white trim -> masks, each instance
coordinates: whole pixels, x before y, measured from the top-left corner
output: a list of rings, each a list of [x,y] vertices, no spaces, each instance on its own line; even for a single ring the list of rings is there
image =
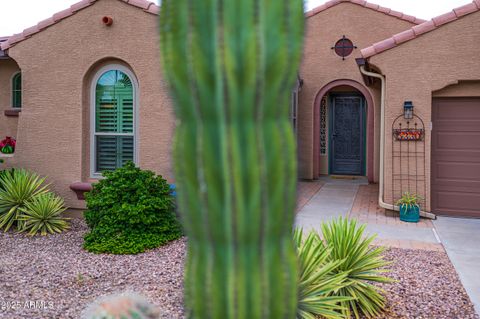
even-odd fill
[[[435,228],[432,228],[432,230],[436,239],[438,243],[442,244],[442,242]]]
[[[22,109],[23,105],[23,78],[21,70],[19,70],[12,75],[10,79],[10,109]],[[14,107],[13,104],[13,98],[14,100],[13,91],[13,80],[17,74],[20,74],[21,78],[21,106],[19,107]]]
[[[128,68],[119,64],[110,64],[99,69],[95,74],[92,80],[90,88],[90,143],[90,178],[100,178],[102,177],[101,173],[95,171],[95,157],[96,141],[95,136],[97,135],[134,136],[134,162],[137,166],[139,161],[138,132],[139,130],[138,119],[139,100],[138,95],[139,87],[137,79],[133,72]],[[109,71],[113,71],[118,70],[128,75],[133,85],[133,130],[134,133],[95,133],[95,127],[96,95],[96,87],[98,81],[103,74]]]

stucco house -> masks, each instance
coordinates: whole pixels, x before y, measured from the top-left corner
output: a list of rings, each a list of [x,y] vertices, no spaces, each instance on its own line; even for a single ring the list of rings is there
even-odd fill
[[[404,190],[417,193],[425,198],[422,208],[424,215],[437,214],[480,217],[480,42],[476,41],[480,36],[480,0],[475,1],[427,22],[362,0],[332,0],[306,13],[306,33],[304,54],[298,82],[292,94],[292,120],[298,141],[299,178],[316,179],[323,175],[366,176],[371,183],[379,183],[379,201],[381,206],[391,209]],[[151,169],[173,181],[170,154],[174,125],[172,106],[161,73],[159,57],[158,5],[141,0],[84,0],[21,33],[0,39],[0,135],[16,137],[16,152],[5,165],[28,168],[47,176],[55,190],[63,196],[70,207],[84,208],[80,193],[101,176],[100,171],[117,167],[127,160],[133,160],[143,168]]]

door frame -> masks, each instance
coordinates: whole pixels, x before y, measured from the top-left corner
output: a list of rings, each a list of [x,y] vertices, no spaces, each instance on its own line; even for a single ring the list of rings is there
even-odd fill
[[[366,161],[367,151],[367,109],[366,100],[364,96],[359,92],[351,91],[353,92],[340,92],[330,93],[328,99],[328,125],[328,170],[328,174],[331,175],[333,174],[333,139],[332,135],[333,135],[334,122],[333,118],[334,98],[339,96],[350,97],[359,97],[361,101],[361,113],[361,144],[361,170],[360,174],[354,176],[366,176],[367,170],[366,166],[367,160]],[[333,175],[350,175],[348,174],[342,174],[336,173]]]
[[[348,86],[352,88],[352,91],[360,92],[366,100],[367,124],[366,128],[367,132],[367,155],[366,159],[367,167],[366,172],[369,182],[373,183],[375,179],[375,172],[379,173],[374,161],[379,158],[375,156],[375,150],[378,150],[379,144],[375,142],[376,140],[375,128],[377,127],[375,120],[377,110],[374,108],[379,107],[374,101],[370,90],[363,84],[351,79],[337,79],[331,81],[324,85],[317,91],[313,104],[313,136],[311,142],[307,137],[305,143],[312,143],[310,147],[312,148],[311,159],[312,167],[310,175],[306,178],[318,179],[321,175],[320,173],[321,169],[320,139],[321,134],[320,129],[321,116],[320,111],[322,98],[338,86]],[[304,141],[298,139],[300,152],[307,152],[305,149]]]

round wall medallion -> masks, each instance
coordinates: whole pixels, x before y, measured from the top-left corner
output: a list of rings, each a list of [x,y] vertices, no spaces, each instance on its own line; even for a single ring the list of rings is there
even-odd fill
[[[345,37],[345,34],[341,39],[336,42],[334,47],[332,47],[336,54],[344,59],[348,56],[352,54],[353,50],[357,48],[353,43],[352,41]]]

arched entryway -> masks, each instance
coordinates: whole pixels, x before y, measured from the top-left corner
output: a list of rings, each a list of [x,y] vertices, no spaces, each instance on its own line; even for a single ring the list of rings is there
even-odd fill
[[[374,179],[374,108],[373,99],[369,91],[361,84],[353,80],[343,79],[330,82],[319,91],[316,97],[314,107],[314,147],[313,170],[315,179],[324,174],[366,175],[372,183]]]

